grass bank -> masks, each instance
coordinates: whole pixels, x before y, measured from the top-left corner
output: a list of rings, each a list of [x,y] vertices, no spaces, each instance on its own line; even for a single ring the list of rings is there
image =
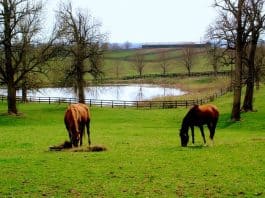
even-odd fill
[[[246,197],[265,196],[265,168],[264,150],[265,146],[265,130],[264,117],[265,111],[263,99],[265,90],[263,86],[260,91],[256,93],[255,104],[256,112],[242,114],[242,122],[234,123],[229,121],[231,107],[232,95],[227,95],[218,99],[214,102],[220,109],[220,118],[217,128],[214,146],[202,146],[202,140],[199,131],[195,128],[195,145],[190,145],[186,148],[181,148],[178,133],[183,116],[187,113],[187,108],[173,109],[142,110],[130,109],[116,109],[91,107],[92,116],[91,131],[92,144],[102,144],[109,149],[105,152],[96,153],[80,152],[76,153],[70,152],[48,152],[48,146],[59,144],[68,138],[63,122],[63,117],[66,105],[49,104],[19,104],[19,110],[24,113],[20,117],[6,116],[6,104],[0,103],[0,197],[152,197],[230,197],[237,196]]]

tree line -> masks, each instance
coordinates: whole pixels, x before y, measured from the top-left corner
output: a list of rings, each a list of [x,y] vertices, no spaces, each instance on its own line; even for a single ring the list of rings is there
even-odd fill
[[[86,73],[91,74],[94,78],[98,78],[102,74],[101,61],[100,57],[103,55],[102,44],[106,38],[106,34],[100,33],[101,23],[91,16],[86,10],[78,9],[74,10],[72,6],[71,2],[61,3],[56,12],[56,22],[50,36],[43,36],[42,28],[45,22],[42,16],[44,5],[42,1],[26,0],[0,0],[0,84],[7,87],[8,114],[18,114],[16,102],[16,90],[22,88],[23,98],[26,99],[26,94],[28,89],[33,88],[38,85],[38,79],[36,79],[36,73],[41,73],[45,74],[52,66],[46,64],[52,59],[58,56],[58,52],[65,55],[70,58],[70,63],[65,66],[60,72],[64,74],[61,82],[65,84],[73,86],[79,97],[80,102],[84,102],[84,77]]]
[[[105,48],[104,44],[108,36],[100,31],[102,24],[90,15],[86,10],[81,9],[73,9],[72,5],[69,1],[65,3],[61,3],[56,11],[56,20],[54,27],[49,36],[43,36],[42,27],[45,22],[41,15],[45,4],[40,0],[36,1],[32,0],[0,0],[0,85],[7,86],[8,108],[8,113],[13,114],[17,114],[16,95],[16,89],[22,89],[22,96],[26,101],[26,96],[27,90],[39,85],[41,80],[36,77],[36,73],[46,74],[51,69],[63,75],[58,75],[63,86],[72,86],[76,92],[80,102],[84,102],[85,98],[84,94],[85,78],[86,74],[90,74],[95,79],[101,78],[103,74],[103,56]],[[206,50],[209,58],[210,63],[213,67],[213,71],[217,72],[222,65],[230,66],[233,73],[233,93],[234,91],[231,119],[236,121],[240,119],[240,111],[253,111],[254,85],[259,83],[261,71],[264,66],[264,45],[260,38],[264,30],[264,24],[265,16],[263,10],[265,0],[213,0],[214,6],[218,12],[218,16],[214,22],[208,27],[206,38],[210,44]],[[180,58],[190,75],[196,54],[196,50],[188,47],[182,50]],[[133,58],[134,62],[133,65],[141,77],[143,70],[145,66],[145,58],[141,51],[137,51]],[[157,59],[159,63],[162,73],[166,75],[169,65],[169,58],[167,52],[162,52]],[[58,72],[52,64],[49,64],[51,59],[60,57],[59,58],[70,60]],[[241,100],[242,90],[243,86],[247,86],[244,98],[243,106]],[[119,75],[119,71],[121,67],[120,63],[117,63],[115,72]],[[129,48],[129,43],[126,44],[127,48]]]
[[[261,35],[264,31],[264,27],[265,15],[263,10],[264,6],[264,0],[215,0],[214,5],[218,12],[218,17],[213,24],[209,27],[208,34],[209,38],[215,43],[217,43],[224,48],[222,56],[226,63],[234,65],[233,86],[233,103],[231,115],[231,119],[235,121],[240,120],[240,115],[241,111],[253,111],[253,104],[255,80],[259,80],[260,69],[264,64],[263,55],[261,55],[261,50],[263,50],[264,46],[260,40]],[[243,106],[241,101],[242,89],[245,84],[246,88],[243,104]],[[216,58],[220,55],[216,54]]]

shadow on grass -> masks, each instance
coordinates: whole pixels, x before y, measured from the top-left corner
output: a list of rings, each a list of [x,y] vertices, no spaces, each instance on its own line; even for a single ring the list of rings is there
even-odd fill
[[[209,145],[205,145],[201,144],[203,145],[191,145],[186,147],[190,149],[198,150],[201,149],[199,150],[203,149],[207,149],[211,147]]]
[[[162,150],[166,152],[179,152],[193,150],[201,150],[210,148],[212,146],[206,145],[202,145],[204,144],[200,145],[199,144],[197,145],[189,145],[186,147],[182,147],[181,145],[168,147],[164,147],[159,149],[160,150]]]

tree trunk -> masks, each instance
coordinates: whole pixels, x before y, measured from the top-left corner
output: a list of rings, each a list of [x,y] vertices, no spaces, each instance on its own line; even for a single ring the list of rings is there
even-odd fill
[[[81,60],[77,65],[77,85],[78,97],[79,103],[85,103],[85,99],[84,86],[85,82],[84,84],[84,74],[83,69],[84,71],[84,66],[82,62],[81,64]]]
[[[242,88],[241,83],[241,71],[238,67],[235,71],[234,83],[234,87],[233,104],[231,118],[231,120],[235,121],[239,121],[240,119],[240,114],[241,98],[241,92]]]
[[[27,99],[27,88],[25,82],[23,82],[22,85],[22,102],[24,103],[28,102]]]
[[[188,76],[191,76],[191,72],[190,67],[187,67],[188,71]]]
[[[78,85],[78,95],[79,103],[85,103],[85,99],[84,86],[82,82],[79,82]]]
[[[214,76],[217,77],[218,69],[218,64],[216,60],[213,64]]]
[[[8,81],[7,84],[8,94],[7,98],[8,102],[8,113],[11,114],[17,114],[16,99],[16,87],[14,81],[14,72],[12,66],[12,62],[11,55],[10,50],[11,52],[11,47],[9,52],[8,48],[9,50],[8,46],[5,55],[6,60],[5,63],[7,73],[7,77]]]
[[[256,81],[255,79],[256,85],[256,90],[259,90],[260,86],[260,75],[258,72],[256,75],[256,79],[255,77]]]
[[[234,121],[239,121],[240,119],[241,96],[242,84],[242,62],[243,54],[244,42],[242,38],[243,38],[243,32],[244,30],[242,26],[242,14],[243,4],[243,0],[238,0],[238,10],[236,18],[237,22],[237,29],[236,48],[236,58],[235,67],[234,80],[233,84],[234,88],[233,103],[231,116],[231,120]]]
[[[4,16],[4,40],[3,45],[4,43],[5,63],[6,74],[7,76],[6,78],[7,80],[8,97],[7,95],[8,102],[8,113],[11,114],[17,114],[16,99],[16,90],[14,80],[14,71],[12,63],[12,52],[11,45],[12,47],[11,41],[12,37],[11,20],[11,14],[9,6],[9,4],[6,0],[3,2],[4,8],[4,13],[8,13]]]
[[[249,57],[248,74],[247,80],[246,89],[242,110],[246,112],[249,111],[253,111],[253,106],[254,88],[254,83],[255,77],[254,79],[255,73],[255,56],[257,43],[256,43],[254,39],[251,44]]]
[[[242,110],[246,112],[249,111],[253,111],[253,103],[254,87],[254,83],[252,82],[248,82],[250,83],[247,83],[246,91],[244,99],[244,101],[243,105]]]
[[[7,95],[8,99],[8,113],[11,114],[17,114],[16,99],[16,90],[14,85],[12,84],[14,83],[8,83],[8,97]]]
[[[8,113],[11,114],[17,114],[16,99],[16,88],[14,82],[14,74],[12,66],[11,59],[10,55],[6,55],[6,69],[8,77],[7,76],[8,81],[7,85],[8,97],[7,95],[8,105]]]

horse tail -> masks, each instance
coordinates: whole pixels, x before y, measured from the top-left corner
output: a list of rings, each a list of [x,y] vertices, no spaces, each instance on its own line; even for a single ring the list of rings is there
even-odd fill
[[[215,133],[215,131],[219,117],[219,112],[217,107],[213,105],[212,106],[212,110],[214,113],[215,114],[213,118],[212,124],[212,128],[210,134],[210,139],[213,140]]]
[[[75,130],[78,134],[79,135],[80,135],[79,132],[80,134],[79,130],[78,119],[77,121],[78,116],[78,112],[76,108],[72,106],[71,105],[70,109],[74,123]]]

